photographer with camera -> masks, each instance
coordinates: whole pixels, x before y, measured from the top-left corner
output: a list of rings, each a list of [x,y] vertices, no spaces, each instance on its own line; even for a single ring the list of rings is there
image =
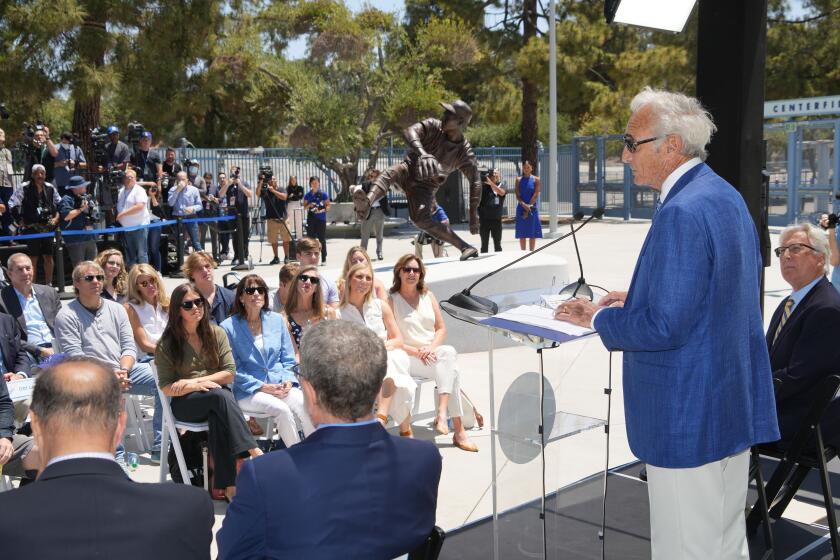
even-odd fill
[[[53,182],[57,189],[60,196],[64,196],[71,177],[76,175],[87,166],[85,157],[81,149],[77,146],[72,133],[68,131],[63,131],[60,136],[60,143],[57,147],[54,157],[53,172]]]
[[[23,183],[14,193],[9,202],[10,211],[16,222],[20,224],[18,234],[30,234],[52,232],[59,221],[58,206],[61,200],[54,186],[46,181],[46,170],[43,165],[37,164],[31,168],[31,180]],[[33,265],[33,270],[37,270],[38,258],[44,256],[45,284],[51,285],[53,274],[53,265],[54,239],[49,237],[27,240],[27,252],[31,258]]]
[[[504,209],[504,201],[506,194],[505,186],[497,169],[481,172],[482,191],[478,210],[480,223],[481,253],[487,253],[489,249],[489,239],[492,234],[494,249],[497,253],[502,251],[501,241],[502,231],[502,217]]]
[[[24,182],[31,180],[32,169],[34,165],[42,165],[46,170],[46,174],[45,178],[47,182],[51,182],[53,178],[55,157],[57,154],[57,149],[50,137],[50,131],[40,120],[34,125],[28,125],[24,132],[24,140],[22,146],[26,153],[23,178]]]
[[[176,183],[177,174],[183,170],[179,162],[177,162],[175,149],[171,147],[167,147],[165,151],[165,158],[162,167],[164,178],[161,183],[161,191],[164,200],[168,200],[169,189]]]
[[[143,129],[139,136],[136,147],[131,159],[131,164],[139,174],[140,180],[136,183],[145,188],[148,196],[147,207],[149,214],[150,224],[165,219],[164,209],[161,203],[160,190],[165,175],[162,162],[157,151],[151,149],[153,135],[150,131]],[[160,248],[162,232],[160,226],[147,229],[147,251],[148,261],[156,270],[161,271],[162,263]]]
[[[313,176],[309,178],[310,191],[305,194],[304,199],[304,207],[307,211],[307,221],[306,228],[308,237],[317,238],[321,244],[321,267],[326,265],[327,252],[326,237],[327,215],[331,202],[328,194],[320,190],[320,181],[318,177]]]
[[[64,231],[71,231],[92,230],[100,218],[99,211],[92,196],[88,194],[87,189],[90,183],[82,177],[77,175],[70,178],[67,187],[68,192],[62,197],[58,207],[60,218],[60,228]],[[93,261],[97,255],[97,247],[94,235],[71,235],[63,238],[71,261],[74,267],[82,261]]]
[[[253,192],[247,182],[240,178],[241,168],[234,165],[230,167],[231,175],[229,181],[223,173],[219,173],[220,197],[226,209],[226,215],[236,216],[235,227],[242,232],[244,254],[239,254],[239,245],[234,242],[234,259],[231,264],[235,265],[244,263],[249,253],[250,222],[249,215],[249,201],[253,196]],[[222,256],[226,257],[228,253],[228,243],[230,235],[222,235]]]
[[[147,225],[150,221],[148,206],[148,197],[143,187],[136,185],[136,170],[129,169],[125,171],[123,186],[118,193],[117,204],[117,221],[124,227]],[[147,244],[148,227],[134,230],[123,232],[125,247],[126,270],[130,270],[137,263],[148,263]]]
[[[198,189],[189,182],[187,173],[182,171],[177,174],[175,187],[169,190],[168,203],[170,207],[172,216],[177,217],[188,218],[197,217],[202,208],[200,196]],[[198,224],[194,222],[190,222],[185,225],[190,238],[190,244],[195,251],[202,251],[203,249],[199,241],[199,231]]]
[[[106,168],[109,170],[116,169],[125,171],[130,163],[131,151],[127,145],[120,140],[120,132],[117,126],[113,125],[107,128],[107,132],[109,139],[109,143],[106,147]]]
[[[14,192],[15,182],[13,164],[13,158],[11,152],[5,145],[5,131],[0,128],[0,235],[7,236],[11,235],[10,227],[12,223],[12,219],[11,214],[8,210],[9,200]]]
[[[265,216],[267,228],[267,237],[273,251],[274,259],[268,264],[273,265],[280,263],[278,252],[279,245],[278,240],[282,238],[284,254],[284,264],[289,262],[289,247],[291,236],[287,222],[287,214],[286,201],[288,197],[287,193],[279,189],[277,181],[270,167],[261,167],[256,191],[257,197],[261,197],[265,206]]]

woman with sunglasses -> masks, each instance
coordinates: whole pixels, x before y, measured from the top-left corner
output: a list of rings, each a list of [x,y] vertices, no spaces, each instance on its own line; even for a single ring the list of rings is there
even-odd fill
[[[304,398],[297,379],[292,370],[296,364],[294,347],[282,316],[270,310],[268,302],[268,288],[263,279],[255,274],[249,274],[240,281],[237,287],[232,315],[221,324],[230,341],[236,366],[234,394],[241,408],[247,412],[267,413],[275,418],[279,434],[287,448],[299,442],[298,420],[306,437],[315,430],[304,405]]]
[[[411,254],[406,254],[395,263],[390,302],[403,338],[403,350],[409,355],[410,376],[434,380],[439,394],[439,401],[434,427],[437,432],[444,435],[449,433],[447,417],[452,418],[454,430],[453,445],[465,451],[477,452],[478,448],[468,438],[461,419],[462,405],[459,376],[456,364],[456,352],[452,346],[443,345],[446,335],[446,329],[438,302],[433,294],[424,284],[425,268],[421,260]]]
[[[341,275],[336,283],[339,294],[344,293],[344,282],[351,267],[360,263],[366,263],[370,265],[372,270],[372,262],[367,252],[359,246],[354,246],[349,249],[346,255]],[[383,283],[374,277],[373,284],[375,297],[382,300],[387,300],[388,293]]]
[[[125,268],[123,256],[120,250],[111,248],[101,251],[95,261],[105,271],[105,281],[101,295],[101,297],[120,303],[124,303],[126,299],[128,280],[128,275]]]
[[[387,301],[374,297],[374,282],[372,266],[369,262],[360,262],[350,267],[344,278],[339,310],[339,318],[345,321],[354,322],[368,327],[384,342],[387,352],[387,372],[376,401],[376,416],[383,425],[387,425],[389,414],[400,427],[400,436],[412,437],[410,416],[413,405],[414,395],[417,385],[411,377],[409,371],[410,367],[408,356],[402,348],[403,340],[392,311]]]
[[[294,345],[296,358],[300,363],[299,349],[301,337],[306,329],[317,324],[321,319],[335,319],[335,310],[331,307],[324,304],[320,279],[317,266],[309,265],[301,268],[299,273],[295,276],[289,289],[287,304],[284,311],[288,329]]]
[[[515,185],[515,194],[517,202],[515,226],[515,236],[520,242],[520,250],[526,250],[526,239],[529,243],[529,250],[534,250],[536,245],[536,238],[543,238],[539,213],[540,178],[532,174],[533,168],[532,164],[526,160],[522,166],[522,176],[516,178]]]
[[[210,323],[207,303],[204,298],[192,285],[186,283],[176,287],[171,296],[169,321],[156,349],[155,360],[159,384],[163,392],[171,398],[171,408],[176,419],[187,422],[207,422],[209,426],[208,444],[215,463],[214,487],[224,491],[229,501],[235,494],[236,459],[246,454],[254,458],[262,454],[251,434],[232,392],[225,386],[234,382],[236,367],[225,330]]]
[[[128,300],[125,306],[134,335],[135,342],[138,349],[138,361],[149,361],[153,359],[157,344],[168,322],[169,300],[160,277],[156,270],[149,264],[142,263],[134,266],[128,276]]]

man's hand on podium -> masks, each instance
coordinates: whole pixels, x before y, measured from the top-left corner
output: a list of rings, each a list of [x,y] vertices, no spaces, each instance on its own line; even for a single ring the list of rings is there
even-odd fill
[[[623,307],[627,296],[627,292],[611,291],[599,300],[598,305],[585,299],[576,299],[570,300],[559,305],[556,309],[554,315],[555,319],[568,322],[582,327],[594,329],[593,320],[595,314],[601,309],[607,307]]]

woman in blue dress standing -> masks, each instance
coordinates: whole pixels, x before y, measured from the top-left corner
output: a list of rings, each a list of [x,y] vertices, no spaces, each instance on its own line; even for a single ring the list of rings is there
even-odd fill
[[[522,167],[523,175],[515,180],[515,194],[517,202],[515,229],[515,237],[519,240],[521,249],[526,251],[526,240],[529,240],[529,250],[535,250],[536,238],[542,238],[542,233],[539,212],[540,178],[532,174],[533,166],[529,161],[524,161]]]

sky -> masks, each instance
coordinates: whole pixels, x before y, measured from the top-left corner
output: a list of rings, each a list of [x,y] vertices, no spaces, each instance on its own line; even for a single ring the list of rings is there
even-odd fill
[[[387,12],[397,13],[398,18],[402,19],[405,7],[404,0],[344,0],[350,11],[357,12],[366,6],[371,6]],[[289,59],[298,59],[306,57],[306,38],[304,37],[291,42],[284,52]],[[806,11],[802,5],[803,0],[789,0],[790,10],[787,16],[792,19],[797,19],[806,15]],[[495,22],[496,17],[489,15],[485,18],[490,25]]]

